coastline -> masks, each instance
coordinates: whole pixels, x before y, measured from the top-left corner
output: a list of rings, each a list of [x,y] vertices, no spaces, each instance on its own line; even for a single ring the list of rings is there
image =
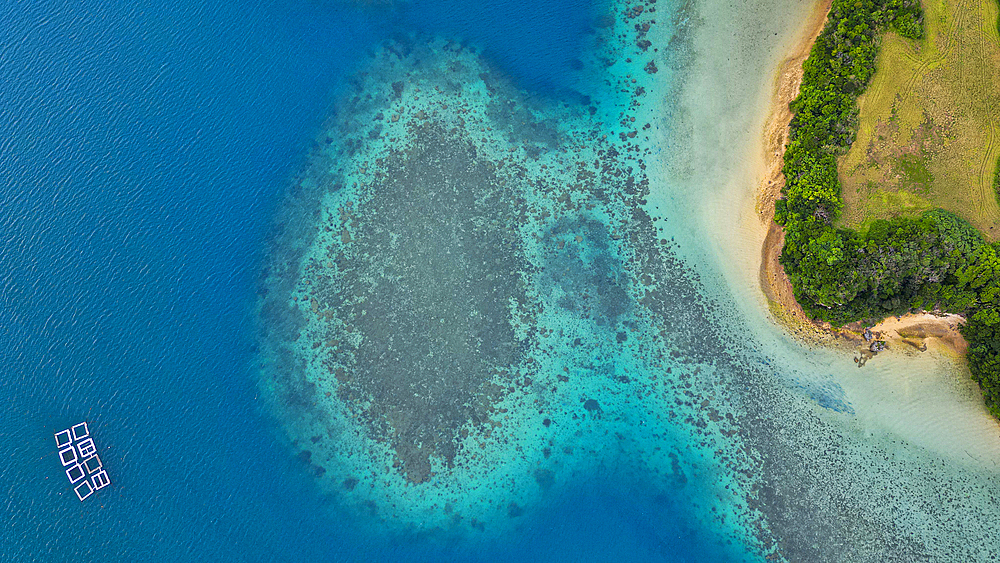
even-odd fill
[[[795,298],[791,283],[779,261],[784,242],[784,231],[774,220],[775,204],[786,182],[782,173],[783,157],[789,134],[789,124],[793,116],[789,106],[798,94],[803,74],[802,66],[825,25],[832,0],[822,0],[808,20],[806,31],[779,65],[760,148],[763,158],[758,175],[761,179],[756,193],[755,212],[766,231],[760,251],[759,284],[772,317],[792,333],[817,344],[830,345],[841,339],[862,346],[867,344],[862,336],[865,326],[860,323],[851,323],[839,328],[828,323],[809,319]],[[940,348],[952,356],[963,356],[969,345],[959,331],[965,320],[961,315],[922,312],[886,318],[872,327],[890,346],[911,347],[925,351],[929,347]]]

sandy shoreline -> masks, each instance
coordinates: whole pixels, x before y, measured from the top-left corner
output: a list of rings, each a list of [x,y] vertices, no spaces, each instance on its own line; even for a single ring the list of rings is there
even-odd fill
[[[759,284],[774,318],[800,337],[827,344],[839,339],[845,339],[863,346],[867,343],[861,337],[864,326],[855,322],[838,329],[827,323],[814,321],[809,318],[795,299],[792,287],[779,261],[784,242],[784,232],[774,220],[774,204],[784,186],[785,179],[781,171],[792,115],[788,105],[798,95],[803,73],[802,65],[825,24],[832,0],[825,0],[817,5],[806,26],[806,32],[779,66],[762,140],[763,158],[759,176],[761,180],[756,196],[755,211],[762,224],[768,228],[760,251]],[[959,315],[944,315],[925,312],[887,318],[872,328],[891,346],[912,346],[919,350],[926,350],[928,346],[941,348],[955,355],[962,355],[969,346],[958,330],[965,320]]]
[[[787,144],[790,120],[793,116],[788,104],[798,95],[803,73],[802,65],[825,24],[832,0],[824,0],[817,4],[806,25],[806,33],[794,46],[779,67],[774,86],[769,114],[765,124],[762,146],[764,154],[763,168],[760,172],[761,181],[756,198],[756,212],[762,223],[769,226],[762,249],[760,271],[760,286],[770,303],[772,312],[781,321],[794,324],[812,323],[794,298],[792,286],[778,260],[784,241],[784,232],[774,221],[774,204],[785,184],[782,168],[784,151]]]

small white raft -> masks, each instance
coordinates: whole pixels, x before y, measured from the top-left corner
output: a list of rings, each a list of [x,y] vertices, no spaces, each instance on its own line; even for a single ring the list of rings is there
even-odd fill
[[[82,502],[96,491],[110,484],[110,480],[97,453],[97,449],[91,436],[86,422],[82,422],[67,429],[56,433],[55,436],[59,457],[69,481],[78,497]]]

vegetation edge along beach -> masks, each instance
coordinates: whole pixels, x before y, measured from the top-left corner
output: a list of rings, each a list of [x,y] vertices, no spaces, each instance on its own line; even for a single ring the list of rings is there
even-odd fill
[[[966,356],[972,376],[982,391],[988,411],[1000,419],[1000,243],[990,243],[966,221],[944,209],[933,209],[915,217],[878,219],[856,231],[833,226],[843,207],[836,158],[845,153],[854,141],[858,125],[858,99],[873,77],[882,34],[889,31],[917,41],[923,36],[922,11],[918,0],[831,0],[824,24],[801,65],[801,82],[788,109],[790,116],[781,164],[782,182],[774,182],[772,197],[775,222],[765,242],[761,284],[771,300],[801,308],[801,316],[837,327],[850,323],[873,323],[889,317],[924,311],[958,314],[967,320],[961,331],[968,343]],[[782,268],[794,299],[780,299],[782,280],[774,280]],[[774,256],[780,248],[780,269],[768,264],[769,249]]]

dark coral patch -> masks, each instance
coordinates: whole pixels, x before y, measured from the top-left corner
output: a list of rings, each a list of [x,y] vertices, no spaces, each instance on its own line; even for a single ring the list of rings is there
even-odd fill
[[[538,469],[534,471],[533,475],[536,482],[542,490],[548,490],[554,485],[555,479],[554,473],[550,470],[544,469]]]
[[[584,318],[592,318],[599,326],[614,326],[620,316],[627,312],[632,304],[627,291],[629,276],[621,260],[617,257],[606,225],[590,217],[573,217],[559,220],[546,234],[543,240],[549,248],[558,248],[548,259],[545,270],[546,279],[542,282],[552,291],[558,289],[562,296],[558,302],[559,306]],[[559,241],[565,242],[560,247]]]
[[[509,504],[507,509],[507,513],[510,518],[516,518],[522,516],[524,513],[524,508],[513,502]]]
[[[518,184],[460,133],[428,120],[411,126],[409,145],[390,152],[373,175],[372,183],[360,194],[358,207],[341,210],[330,231],[351,231],[342,251],[331,250],[337,263],[312,266],[314,313],[330,318],[329,329],[319,340],[340,339],[325,364],[340,384],[339,393],[369,427],[372,436],[389,444],[399,460],[397,467],[413,483],[429,480],[432,456],[451,464],[458,450],[461,426],[468,424],[485,431],[488,414],[501,393],[492,378],[516,370],[530,344],[515,336],[510,302],[522,304],[519,314],[531,314],[522,274],[530,270],[517,231],[517,218],[522,215]]]

